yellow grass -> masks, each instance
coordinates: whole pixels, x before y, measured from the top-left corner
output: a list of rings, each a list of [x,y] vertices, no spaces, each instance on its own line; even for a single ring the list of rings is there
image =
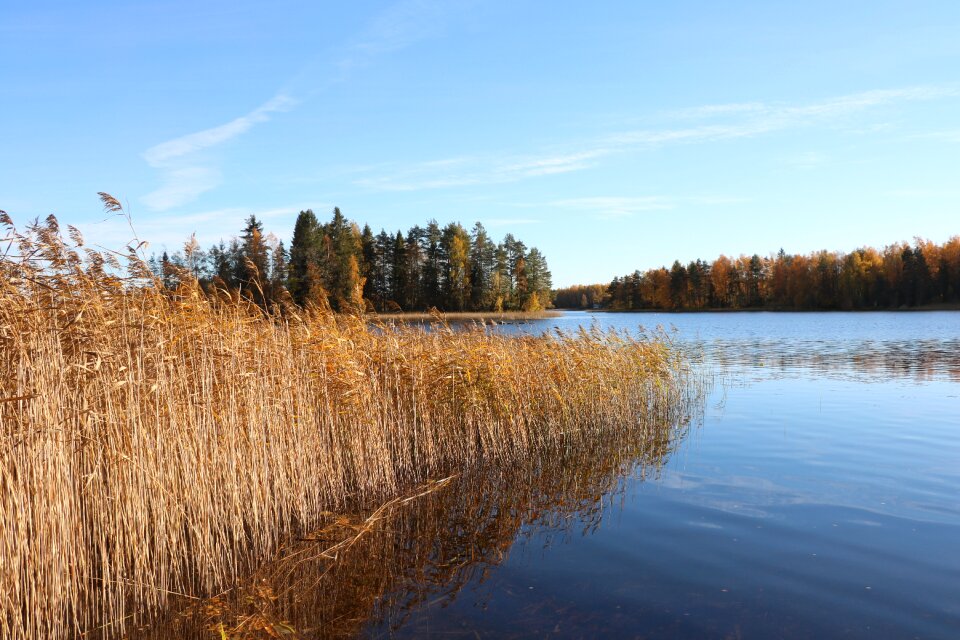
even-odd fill
[[[114,637],[156,619],[175,601],[213,596],[234,585],[288,541],[324,523],[329,514],[395,498],[411,487],[476,461],[505,465],[534,451],[543,453],[569,446],[571,434],[585,437],[663,417],[683,393],[682,362],[666,343],[584,331],[572,336],[506,337],[476,329],[427,331],[414,327],[372,327],[365,319],[289,308],[266,313],[234,294],[207,297],[189,281],[174,295],[159,289],[134,251],[122,256],[86,249],[77,233],[66,243],[53,219],[21,236],[2,214],[0,220],[11,246],[0,245],[0,588],[0,637],[61,638],[91,632]]]

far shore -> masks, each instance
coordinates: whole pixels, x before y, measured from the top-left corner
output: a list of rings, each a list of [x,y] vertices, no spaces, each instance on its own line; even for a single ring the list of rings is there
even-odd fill
[[[602,313],[669,313],[673,314],[696,313],[741,313],[748,312],[752,313],[767,312],[817,313],[840,312],[862,312],[866,313],[879,312],[914,312],[937,311],[960,311],[960,303],[938,303],[912,307],[886,308],[823,309],[803,309],[767,307],[757,307],[733,309],[729,308],[679,309],[611,309],[595,308],[591,309],[575,308],[559,308],[551,311],[557,312],[568,311],[584,311]]]
[[[370,314],[371,318],[380,321],[395,321],[408,322],[437,320],[461,322],[467,321],[488,322],[519,322],[531,320],[559,317],[563,314],[559,310],[494,312],[490,311],[482,312],[403,312]]]

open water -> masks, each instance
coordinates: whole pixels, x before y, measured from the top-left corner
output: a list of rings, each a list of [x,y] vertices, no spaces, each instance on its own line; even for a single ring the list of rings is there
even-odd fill
[[[427,502],[419,524],[396,534],[435,538],[390,571],[401,574],[359,633],[369,637],[558,638],[960,638],[960,312],[623,314],[568,312],[561,317],[496,329],[524,333],[594,326],[632,331],[663,325],[678,343],[697,353],[702,369],[714,380],[700,417],[673,430],[669,446],[639,447],[611,466],[609,452],[564,461],[547,482],[526,476],[467,479]]]

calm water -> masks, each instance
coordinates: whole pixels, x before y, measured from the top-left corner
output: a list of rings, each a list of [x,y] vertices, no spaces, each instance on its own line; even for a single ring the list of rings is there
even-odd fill
[[[719,374],[700,418],[673,431],[669,445],[631,450],[627,460],[603,450],[565,461],[535,476],[483,475],[458,481],[403,517],[390,535],[405,551],[378,555],[375,544],[365,552],[373,568],[352,567],[358,585],[378,571],[382,581],[359,635],[378,637],[902,638],[960,638],[960,313],[780,314],[571,314],[500,330],[533,332],[596,323],[602,328],[676,327],[675,339],[701,352],[704,368]]]

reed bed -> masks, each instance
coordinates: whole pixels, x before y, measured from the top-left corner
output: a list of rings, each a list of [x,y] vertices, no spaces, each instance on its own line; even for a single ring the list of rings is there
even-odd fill
[[[197,602],[184,601],[185,607],[140,634],[146,640],[166,638],[252,640],[268,637],[325,639],[385,636],[385,628],[405,627],[407,636],[420,630],[408,626],[419,608],[453,602],[467,585],[481,583],[493,569],[524,545],[527,532],[548,530],[547,540],[562,540],[598,529],[606,516],[616,516],[628,484],[657,474],[702,416],[704,379],[692,383],[690,402],[677,404],[675,414],[647,423],[640,430],[627,424],[600,435],[566,434],[566,445],[550,451],[536,451],[508,466],[486,463],[471,464],[453,476],[428,482],[382,504],[354,513],[329,514],[321,527],[284,544],[275,556],[228,592]],[[516,629],[516,637],[524,637],[524,630]],[[437,630],[423,629],[423,636]]]
[[[330,513],[385,501],[420,483],[476,461],[499,465],[570,446],[569,433],[598,436],[618,425],[642,425],[668,415],[684,393],[684,361],[665,339],[636,340],[622,334],[593,332],[509,338],[478,327],[467,330],[373,325],[362,317],[336,316],[323,309],[261,309],[234,292],[205,293],[187,277],[175,293],[160,288],[133,247],[121,254],[90,249],[73,229],[66,240],[52,217],[20,234],[4,214],[0,218],[6,236],[0,266],[0,611],[0,636],[17,638],[116,637],[156,620],[174,601],[215,596],[247,576],[289,540],[322,524]]]

